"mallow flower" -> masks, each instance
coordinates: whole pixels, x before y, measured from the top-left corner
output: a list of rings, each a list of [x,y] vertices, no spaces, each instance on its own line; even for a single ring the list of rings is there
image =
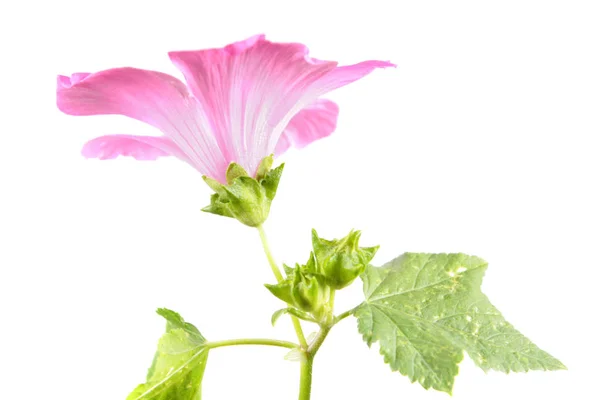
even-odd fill
[[[386,61],[367,61],[340,67],[336,62],[319,60],[309,57],[307,47],[297,43],[276,43],[266,40],[263,34],[221,48],[195,51],[175,51],[169,53],[170,59],[182,73],[186,83],[165,73],[134,68],[116,68],[93,73],[76,73],[69,76],[57,76],[57,106],[66,114],[78,116],[120,114],[147,123],[162,132],[162,136],[108,135],[92,139],[83,146],[82,153],[87,158],[111,159],[120,155],[142,160],[152,160],[162,156],[174,156],[188,163],[202,174],[223,185],[227,185],[227,169],[233,162],[255,178],[261,161],[272,154],[278,156],[292,146],[301,148],[334,132],[339,109],[336,104],[320,97],[328,92],[360,79],[377,68],[394,66]]]

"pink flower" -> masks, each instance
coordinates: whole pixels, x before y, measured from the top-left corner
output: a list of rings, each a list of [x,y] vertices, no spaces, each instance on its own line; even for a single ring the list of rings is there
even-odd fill
[[[163,73],[132,68],[117,68],[94,73],[76,73],[70,77],[58,76],[57,93],[57,105],[60,110],[69,115],[91,115],[120,114],[148,123],[161,131],[164,136],[109,135],[96,138],[83,145],[82,155],[91,158],[109,159],[122,155],[141,160],[152,160],[162,156],[174,156],[188,163],[203,174],[225,183],[225,172],[230,162],[235,162],[254,175],[261,160],[272,153],[279,155],[292,146],[301,147],[331,134],[336,126],[338,107],[334,102],[318,98],[323,94],[357,80],[377,68],[393,66],[390,62],[368,61],[339,68],[336,62],[322,61],[308,57],[308,50],[304,45],[293,43],[273,43],[258,35],[222,48],[197,51],[178,51],[169,53],[170,59],[184,75],[187,85],[176,78]]]

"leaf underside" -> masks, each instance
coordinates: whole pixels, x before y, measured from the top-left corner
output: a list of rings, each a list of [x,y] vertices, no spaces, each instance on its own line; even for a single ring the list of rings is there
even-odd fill
[[[505,320],[480,289],[487,263],[480,258],[461,254],[436,254],[406,253],[381,267],[369,266],[362,276],[366,301],[353,313],[358,319],[358,329],[369,346],[374,342],[378,342],[385,362],[390,364],[391,369],[409,377],[412,382],[418,381],[425,389],[433,388],[451,394],[455,376],[465,351],[482,370],[525,372],[529,370],[551,370],[566,369],[563,364],[535,345]]]
[[[165,309],[160,309],[156,312],[167,320],[166,332],[159,341],[158,349],[153,362],[148,372],[146,383],[138,385],[126,400],[201,400],[201,383],[206,365],[208,350],[205,345],[206,340],[194,326],[184,321],[178,313]]]

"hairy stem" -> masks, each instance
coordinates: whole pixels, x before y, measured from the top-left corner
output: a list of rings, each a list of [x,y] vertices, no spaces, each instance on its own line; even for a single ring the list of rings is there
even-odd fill
[[[205,346],[210,349],[221,347],[233,346],[244,345],[259,345],[281,347],[290,349],[294,349],[299,348],[297,344],[291,342],[278,340],[268,339],[234,339],[230,340],[225,340],[221,341],[209,342]]]
[[[310,400],[311,394],[312,379],[313,357],[312,355],[307,355],[306,359],[301,364],[300,385],[299,396],[299,400]]]
[[[315,338],[310,344],[306,353],[314,357],[326,338],[332,327],[332,324],[331,326],[327,325],[328,326],[322,326],[320,330]]]
[[[264,229],[262,225],[257,227],[259,232],[264,251],[274,275],[279,283],[284,279],[276,262],[271,252],[267,237]],[[294,329],[296,333],[297,337],[302,348],[306,349],[308,345],[301,326],[300,322],[298,318],[290,315]]]
[[[305,353],[305,360],[302,361],[301,366],[300,387],[299,400],[310,400],[312,383],[312,373],[314,358],[324,341],[332,327],[332,325],[323,325],[315,338],[311,343]]]

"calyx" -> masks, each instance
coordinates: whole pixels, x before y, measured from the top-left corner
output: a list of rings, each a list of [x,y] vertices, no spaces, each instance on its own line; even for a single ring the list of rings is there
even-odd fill
[[[271,169],[273,162],[273,155],[263,158],[260,164],[255,177],[251,177],[238,163],[231,163],[226,172],[227,186],[204,175],[204,180],[215,193],[211,197],[211,204],[203,208],[202,211],[236,219],[247,226],[256,227],[262,225],[269,215],[271,203],[275,196],[284,165],[282,164],[276,168]]]

